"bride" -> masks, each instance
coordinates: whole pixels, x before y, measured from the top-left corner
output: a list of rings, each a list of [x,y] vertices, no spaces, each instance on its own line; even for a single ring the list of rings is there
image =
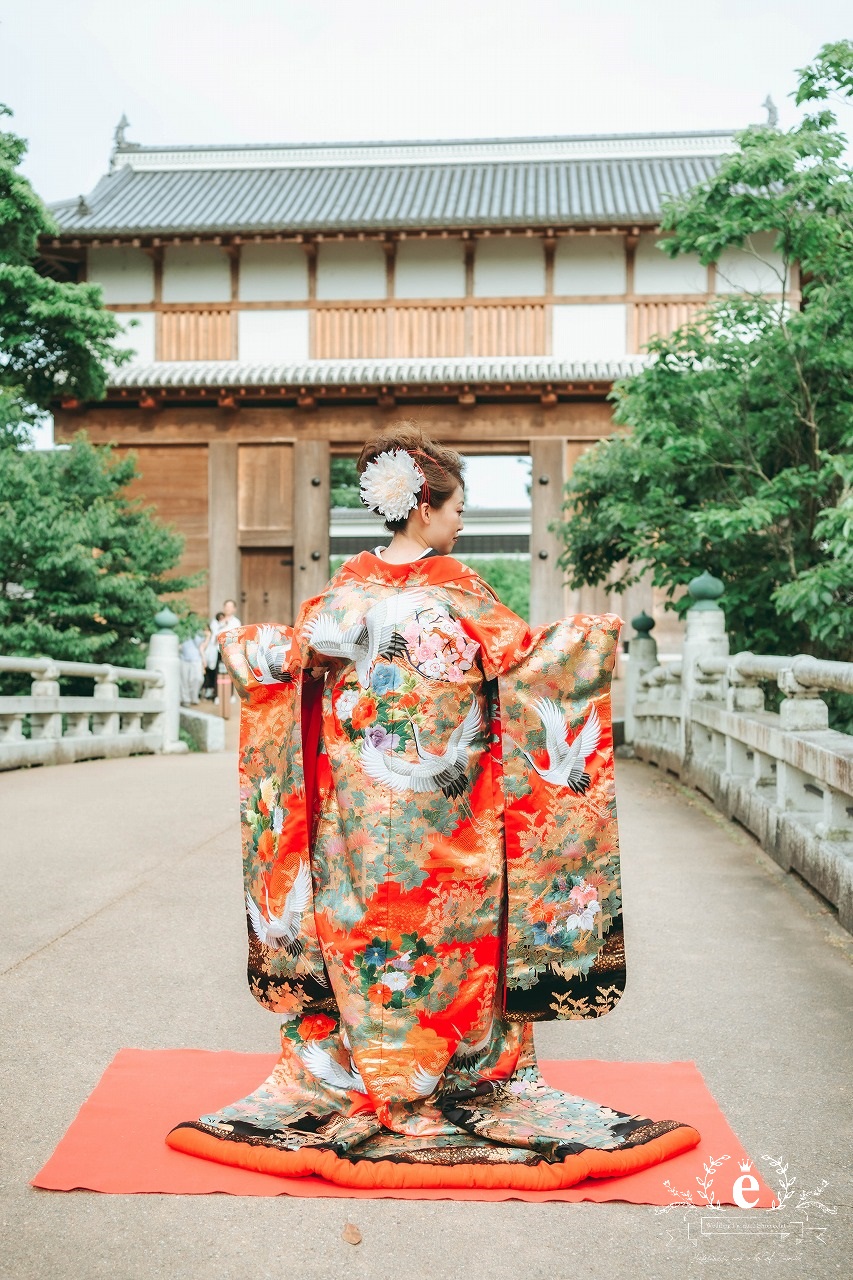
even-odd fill
[[[427,438],[412,424],[401,424],[365,444],[359,460],[362,500],[385,519],[391,543],[348,559],[320,595],[304,603],[295,624],[243,626],[222,635],[222,656],[242,697],[240,772],[250,989],[281,1020],[281,1056],[271,1075],[249,1097],[177,1127],[166,1138],[171,1147],[200,1157],[289,1176],[317,1174],[344,1186],[453,1186],[549,1189],[646,1168],[696,1145],[700,1135],[689,1123],[629,1114],[551,1088],[537,1070],[532,1024],[543,1019],[597,1017],[615,1007],[625,982],[609,685],[622,621],[616,614],[580,615],[533,629],[503,605],[479,575],[451,555],[463,526],[464,484],[461,456]]]

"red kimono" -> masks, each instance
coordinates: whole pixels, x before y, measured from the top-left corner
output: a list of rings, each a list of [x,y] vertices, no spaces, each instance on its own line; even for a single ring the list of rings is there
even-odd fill
[[[249,1097],[171,1131],[170,1146],[210,1159],[292,1176],[313,1173],[347,1186],[489,1186],[543,1190],[647,1167],[697,1144],[700,1135],[690,1125],[623,1113],[548,1087],[537,1070],[531,1023],[541,1019],[598,1017],[615,1007],[625,983],[609,685],[622,621],[617,615],[581,615],[533,630],[502,604],[476,573],[448,555],[395,566],[366,551],[344,564],[321,595],[304,603],[295,626],[246,626],[222,636],[222,654],[242,699],[240,770],[250,990],[282,1019],[282,1055],[271,1076]]]

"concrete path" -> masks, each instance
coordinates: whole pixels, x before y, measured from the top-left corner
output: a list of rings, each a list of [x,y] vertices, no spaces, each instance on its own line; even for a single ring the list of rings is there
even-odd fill
[[[102,1195],[41,1192],[28,1186],[118,1048],[189,1046],[275,1052],[278,1022],[253,1002],[244,983],[245,937],[236,815],[236,758],[232,752],[216,756],[156,757],[89,763],[1,774],[3,935],[0,940],[3,1118],[1,1278],[19,1280],[115,1280],[355,1277],[402,1280],[575,1280],[723,1275],[728,1278],[849,1276],[852,1247],[850,1209],[850,941],[821,900],[776,867],[740,829],[718,816],[705,801],[639,761],[617,761],[629,986],[616,1011],[599,1021],[543,1024],[536,1036],[543,1057],[695,1061],[737,1133],[766,1176],[765,1154],[784,1160],[797,1191],[828,1183],[820,1198],[838,1212],[809,1219],[826,1225],[825,1241],[723,1238],[693,1244],[681,1210],[665,1214],[623,1203],[533,1204]],[[364,1242],[355,1248],[340,1239],[345,1221],[358,1223]]]

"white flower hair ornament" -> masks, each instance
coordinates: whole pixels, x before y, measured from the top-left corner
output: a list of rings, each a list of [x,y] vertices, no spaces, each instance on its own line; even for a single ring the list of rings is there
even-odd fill
[[[403,519],[418,503],[418,498],[425,481],[424,474],[406,450],[398,449],[381,452],[375,460],[367,464],[360,480],[360,495],[366,506],[391,520]]]

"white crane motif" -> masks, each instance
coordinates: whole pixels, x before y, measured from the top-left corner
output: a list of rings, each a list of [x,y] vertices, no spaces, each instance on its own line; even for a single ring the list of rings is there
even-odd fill
[[[443,1072],[436,1075],[429,1073],[422,1066],[418,1065],[412,1077],[412,1084],[417,1096],[422,1098],[429,1097],[435,1090],[438,1084],[442,1078]]]
[[[310,902],[312,887],[310,868],[308,862],[302,861],[292,885],[286,897],[283,911],[277,916],[271,915],[268,892],[265,884],[266,916],[260,909],[247,891],[246,896],[246,905],[253,932],[263,945],[282,948],[292,956],[299,955],[303,946],[297,935],[301,922],[301,917]]]
[[[362,621],[344,630],[331,613],[319,613],[306,630],[306,638],[314,649],[329,656],[347,658],[354,663],[361,688],[368,688],[373,667],[378,657],[389,659],[407,650],[406,640],[396,631],[398,625],[427,604],[427,594],[420,590],[406,590],[395,596],[390,596],[370,608]]]
[[[445,751],[439,754],[428,751],[423,745],[417,725],[411,723],[420,760],[416,763],[375,747],[366,734],[361,749],[362,766],[371,778],[395,791],[422,793],[441,791],[448,797],[461,795],[467,788],[468,750],[480,727],[482,720],[478,702],[475,696],[463,721],[451,732]]]
[[[307,1069],[315,1078],[332,1087],[346,1091],[366,1092],[362,1078],[351,1056],[349,1072],[315,1042],[309,1042],[300,1050],[300,1056]]]
[[[286,668],[286,659],[291,647],[290,640],[285,644],[277,643],[277,631],[273,626],[266,624],[259,629],[256,639],[256,662],[249,664],[252,675],[261,684],[277,684],[287,682],[290,678]]]
[[[493,1020],[491,1018],[485,1031],[475,1043],[465,1044],[464,1038],[458,1045],[453,1058],[461,1064],[468,1064],[481,1055],[490,1043],[493,1035]]]
[[[530,764],[545,781],[556,786],[568,787],[577,794],[583,795],[590,786],[590,777],[585,771],[586,762],[597,750],[600,738],[601,726],[596,707],[592,705],[587,719],[571,743],[567,741],[568,727],[566,717],[558,704],[551,699],[539,698],[533,705],[545,729],[548,764],[543,768],[538,766],[526,750],[519,748]]]

